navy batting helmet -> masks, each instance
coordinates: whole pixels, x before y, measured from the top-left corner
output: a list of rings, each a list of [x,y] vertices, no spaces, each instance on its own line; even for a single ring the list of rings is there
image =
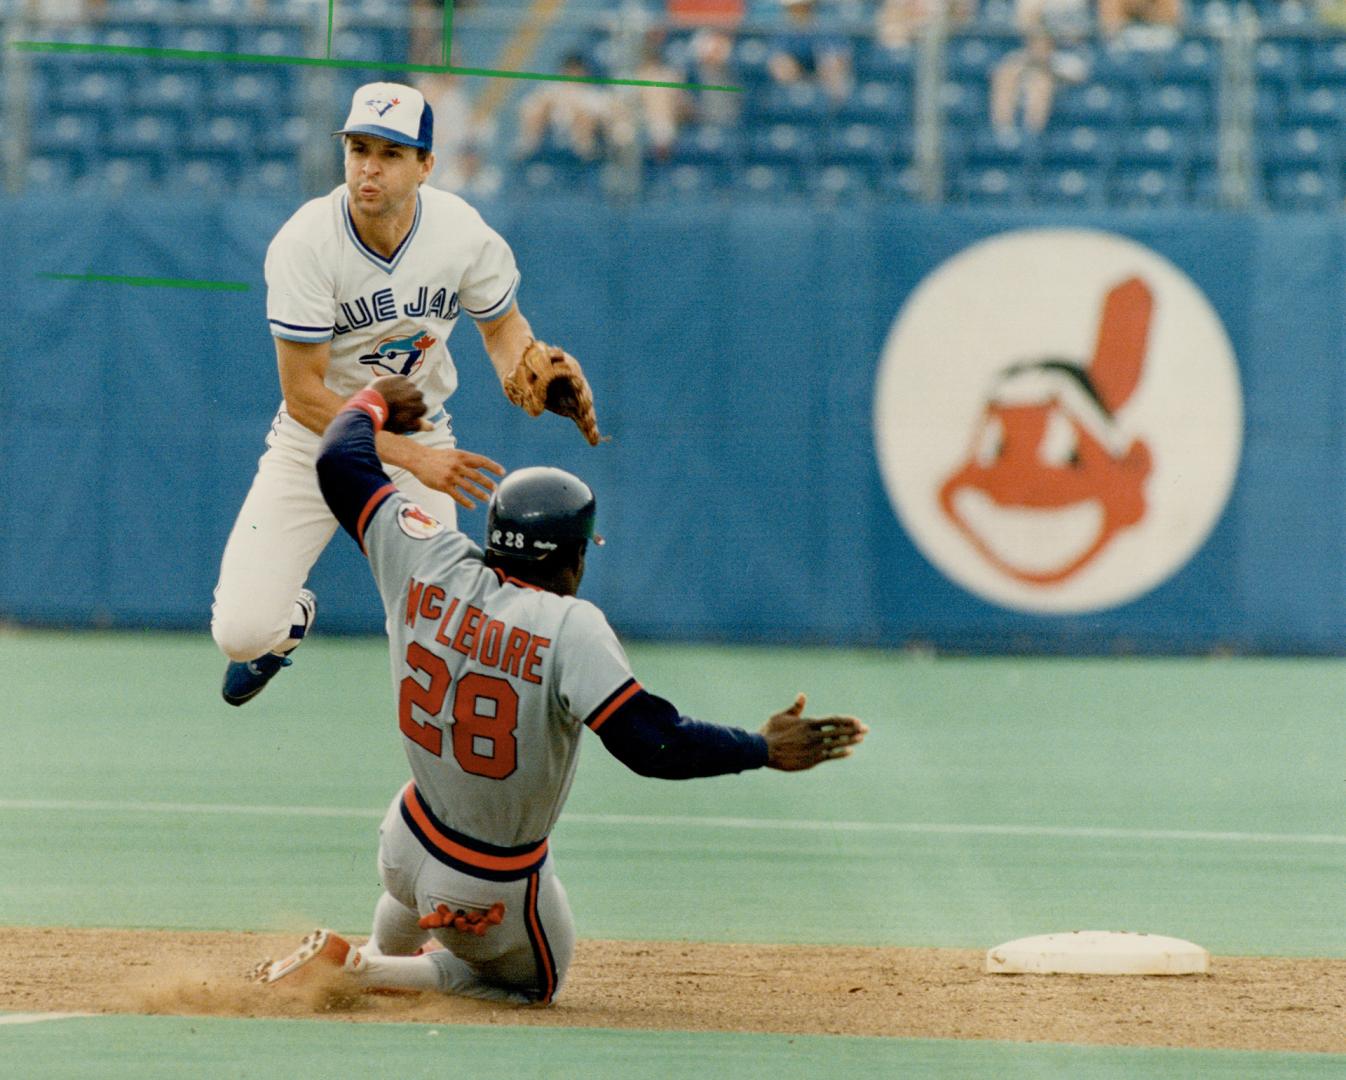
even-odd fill
[[[594,532],[596,501],[593,491],[579,478],[561,469],[550,467],[529,467],[514,471],[502,480],[491,497],[488,510],[486,534],[486,551],[515,559],[540,560],[561,546],[589,540],[601,545],[604,540]]]

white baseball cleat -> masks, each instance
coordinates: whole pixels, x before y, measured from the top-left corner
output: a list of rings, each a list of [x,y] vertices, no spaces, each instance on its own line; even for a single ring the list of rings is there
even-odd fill
[[[353,952],[358,955],[347,940],[331,930],[320,928],[305,937],[298,948],[280,961],[263,960],[250,972],[252,981],[270,984],[292,975],[312,963],[316,963],[316,967],[328,970],[345,969]]]

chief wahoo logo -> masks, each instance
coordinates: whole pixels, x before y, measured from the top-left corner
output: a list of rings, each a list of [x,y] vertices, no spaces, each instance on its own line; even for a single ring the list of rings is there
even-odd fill
[[[1116,419],[1139,385],[1145,364],[1154,299],[1150,286],[1135,276],[1112,287],[1103,298],[1094,353],[1086,366],[1060,357],[1014,364],[999,373],[985,401],[968,456],[939,487],[939,508],[987,561],[1012,578],[1031,585],[1051,585],[1067,581],[1098,557],[1120,532],[1142,521],[1148,509],[1144,486],[1152,467],[1151,451],[1145,441],[1125,439]]]

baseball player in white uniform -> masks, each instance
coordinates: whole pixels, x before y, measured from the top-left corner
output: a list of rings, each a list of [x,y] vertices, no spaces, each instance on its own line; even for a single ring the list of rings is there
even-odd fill
[[[592,444],[598,441],[590,392],[577,363],[562,350],[537,343],[515,301],[520,279],[510,247],[465,201],[449,192],[422,186],[434,166],[432,113],[418,89],[398,84],[376,82],[357,89],[344,127],[345,183],[300,208],[278,232],[266,253],[267,315],[276,346],[283,402],[274,420],[258,471],[225,547],[213,608],[212,635],[230,660],[223,687],[224,700],[237,706],[253,698],[284,665],[314,619],[317,604],[304,579],[337,527],[320,494],[313,466],[321,434],[346,398],[381,375],[402,374],[419,386],[429,409],[429,429],[406,436],[381,433],[376,448],[401,487],[443,522],[456,522],[455,502],[470,508],[488,495],[503,468],[489,458],[457,449],[444,405],[459,379],[446,342],[463,312],[475,321],[508,397],[535,416],[547,407],[574,418]]]
[[[338,968],[363,988],[429,990],[518,1003],[549,1003],[564,982],[576,935],[566,894],[554,872],[548,838],[570,791],[583,730],[588,727],[618,759],[642,775],[680,780],[766,767],[795,771],[849,755],[868,729],[853,717],[804,718],[802,694],[757,733],[695,721],[641,687],[601,610],[576,596],[594,532],[595,496],[580,479],[555,468],[527,468],[509,474],[491,497],[485,552],[413,501],[385,474],[375,450],[378,431],[413,429],[425,408],[414,385],[389,377],[358,393],[327,429],[316,468],[323,494],[338,520],[366,552],[387,613],[398,724],[413,778],[393,800],[380,829],[379,866],[384,892],[376,907],[372,939],[359,949],[330,930],[315,930],[289,958],[259,965],[254,976],[271,983],[306,969]],[[422,952],[433,937],[443,948]]]

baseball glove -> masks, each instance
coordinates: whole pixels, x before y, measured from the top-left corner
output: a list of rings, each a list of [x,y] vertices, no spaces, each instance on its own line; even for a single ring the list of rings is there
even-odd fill
[[[591,389],[577,361],[560,347],[548,345],[535,339],[530,341],[521,358],[504,380],[504,391],[509,400],[535,418],[547,410],[573,419],[591,446],[597,445],[601,439],[596,420]]]

